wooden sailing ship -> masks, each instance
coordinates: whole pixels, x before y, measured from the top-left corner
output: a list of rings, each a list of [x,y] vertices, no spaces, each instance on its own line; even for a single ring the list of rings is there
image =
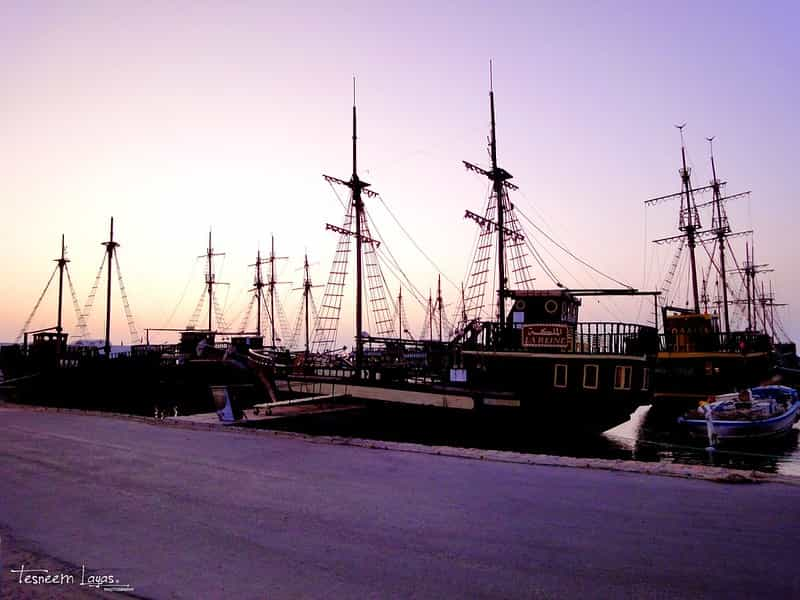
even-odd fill
[[[718,179],[712,146],[711,157],[712,179],[708,186],[692,187],[691,169],[687,167],[683,130],[685,124],[677,126],[681,132],[681,191],[645,201],[650,206],[673,200],[680,201],[679,235],[655,240],[656,244],[678,244],[663,290],[661,312],[662,330],[654,380],[655,391],[654,398],[657,405],[684,408],[713,395],[728,393],[770,382],[778,365],[773,311],[776,305],[771,295],[762,294],[758,299],[756,275],[764,271],[765,265],[755,265],[751,246],[746,246],[746,261],[740,266],[735,260],[730,238],[752,236],[752,231],[733,232],[730,226],[725,206],[728,201],[748,196],[750,192],[725,195],[721,192],[726,183]],[[684,248],[688,250],[690,305],[681,307],[671,306],[665,298]],[[714,247],[707,254],[709,259],[707,271],[699,276],[696,249],[708,244]],[[715,310],[710,310],[707,284],[710,276],[715,276],[720,291]],[[738,329],[732,327],[732,307],[746,310],[745,326]],[[738,274],[745,292],[745,298],[730,297],[735,292],[731,282],[731,274]],[[702,208],[711,209],[711,227],[704,230],[699,213]],[[709,192],[712,196],[710,201],[697,203],[695,196]],[[783,348],[793,356],[793,344]],[[761,307],[762,327],[759,327],[759,303]],[[772,322],[772,336],[768,332],[768,322]],[[732,261],[738,268],[730,269]]]
[[[465,162],[466,168],[489,178],[492,188],[483,216],[467,210],[465,217],[478,223],[480,231],[473,268],[462,293],[461,322],[455,335],[446,339],[434,339],[432,319],[429,339],[413,340],[403,336],[401,301],[393,308],[387,300],[376,252],[380,242],[371,235],[363,199],[379,196],[359,176],[357,166],[357,127],[355,97],[353,106],[352,173],[349,181],[327,176],[326,181],[349,188],[350,196],[343,226],[325,226],[341,236],[313,335],[312,351],[300,362],[283,359],[266,350],[250,352],[252,364],[281,390],[326,397],[344,394],[367,400],[403,404],[419,404],[451,410],[462,409],[523,423],[525,427],[552,427],[554,419],[571,428],[603,430],[626,420],[637,405],[648,402],[651,392],[650,376],[659,342],[654,328],[643,325],[611,322],[581,323],[578,317],[582,296],[654,294],[633,289],[533,289],[525,254],[526,240],[508,193],[517,189],[507,171],[498,166],[494,95],[490,85],[490,166],[488,170]],[[336,354],[336,337],[351,241],[355,239],[355,348],[351,355]],[[483,301],[491,274],[497,279],[496,295],[487,318]],[[364,331],[365,294],[372,299],[372,323],[377,336]],[[436,294],[441,318],[441,293]],[[394,323],[400,323],[399,334],[395,334]]]

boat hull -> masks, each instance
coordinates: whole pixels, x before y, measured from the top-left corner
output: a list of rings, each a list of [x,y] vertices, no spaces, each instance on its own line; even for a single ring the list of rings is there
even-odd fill
[[[31,405],[125,413],[145,416],[178,414],[182,415],[214,411],[215,407],[210,388],[214,386],[237,386],[244,397],[251,390],[249,401],[253,403],[259,396],[258,383],[246,369],[232,361],[199,359],[179,361],[156,354],[136,356],[126,355],[107,359],[102,356],[83,356],[76,358],[44,361],[31,359],[17,361],[12,369],[4,368],[6,380],[0,387],[0,399]]]
[[[318,368],[305,370],[277,369],[268,362],[253,361],[254,368],[262,370],[262,379],[274,381],[277,392],[282,395],[342,395],[375,403],[432,407],[442,411],[473,412],[499,423],[519,421],[532,432],[557,427],[584,432],[601,432],[626,421],[637,406],[649,403],[648,371],[653,364],[647,358],[622,355],[552,354],[521,352],[503,352],[463,351],[459,381],[446,381],[427,379],[418,380],[379,369],[365,369],[362,378],[356,379],[352,370]]]
[[[794,402],[784,414],[764,419],[757,419],[750,421],[742,421],[712,420],[713,434],[718,442],[738,442],[755,441],[769,439],[785,435],[790,432],[800,416],[800,403]],[[707,437],[709,433],[708,421],[701,419],[682,419],[681,421],[688,429],[690,435],[697,437]]]

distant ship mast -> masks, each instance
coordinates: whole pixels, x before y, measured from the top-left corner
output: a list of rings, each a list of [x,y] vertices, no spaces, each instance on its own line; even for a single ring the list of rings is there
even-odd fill
[[[710,239],[715,239],[719,249],[719,265],[714,265],[714,257],[711,252],[709,256],[719,275],[718,281],[721,285],[722,292],[721,306],[725,333],[730,333],[729,299],[728,295],[729,289],[727,277],[727,252],[730,248],[728,238],[752,234],[748,231],[732,233],[725,209],[725,202],[750,195],[749,191],[728,196],[722,196],[721,188],[727,183],[718,179],[713,151],[713,137],[706,138],[710,145],[710,154],[712,170],[712,182],[707,186],[693,188],[691,184],[691,170],[687,166],[683,130],[686,124],[675,125],[680,130],[682,167],[679,171],[681,178],[681,192],[650,199],[644,203],[649,206],[676,199],[680,200],[679,228],[681,235],[654,240],[656,244],[677,242],[681,244],[673,261],[662,292],[666,293],[676,269],[684,243],[689,249],[689,258],[691,277],[690,281],[693,303],[693,312],[700,314],[700,302],[695,249],[698,243]],[[701,231],[702,227],[699,216],[699,209],[711,206],[712,214],[712,228],[707,231]],[[695,194],[713,191],[713,200],[698,205],[695,200]],[[707,288],[708,280],[703,280],[703,304],[707,311]]]
[[[61,336],[63,330],[62,325],[62,311],[63,289],[63,282],[64,272],[68,263],[71,262],[65,256],[65,237],[62,233],[61,256],[56,260],[59,271],[59,281],[58,304],[57,324],[56,329],[58,335]],[[59,351],[61,347],[60,341],[58,347]]]
[[[719,267],[718,271],[720,275],[722,291],[722,304],[725,334],[730,333],[729,305],[727,277],[726,254],[727,239],[734,236],[750,235],[752,231],[732,233],[725,208],[725,201],[749,196],[750,191],[723,197],[720,190],[722,184],[717,177],[715,161],[713,151],[713,143],[714,137],[706,138],[709,143],[712,169],[712,179],[711,186],[713,191],[712,210],[712,229],[708,233],[716,238],[719,249]],[[700,205],[701,208],[708,203]]]
[[[263,280],[262,270],[261,268],[267,261],[261,259],[260,248],[257,251],[257,256],[255,264],[248,265],[255,268],[254,285],[251,291],[255,292],[255,298],[257,306],[257,314],[256,335],[261,338],[262,335],[261,326],[262,322],[261,315],[261,304],[263,300],[263,288],[267,285]]]
[[[285,260],[288,257],[279,257],[275,255],[274,236],[271,236],[271,249],[269,258],[267,261],[270,265],[270,279],[268,283],[270,302],[270,315],[271,337],[271,344],[273,348],[276,347],[276,322],[275,299],[275,293],[276,285],[283,282],[276,281],[275,274],[275,260]]]
[[[110,227],[110,234],[109,241],[102,243],[106,247],[106,251],[108,258],[108,265],[106,315],[105,340],[104,348],[106,357],[110,356],[111,347],[110,340],[111,308],[111,293],[112,271],[112,262],[116,249],[120,245],[114,239],[114,220],[111,216]]]
[[[201,255],[200,258],[206,257],[207,261],[207,271],[205,283],[207,287],[208,301],[208,331],[212,332],[212,312],[214,308],[214,286],[219,285],[225,285],[224,283],[216,281],[215,275],[213,269],[213,258],[217,256],[224,256],[226,253],[215,253],[212,244],[212,233],[209,229],[208,243],[208,247],[205,255]]]

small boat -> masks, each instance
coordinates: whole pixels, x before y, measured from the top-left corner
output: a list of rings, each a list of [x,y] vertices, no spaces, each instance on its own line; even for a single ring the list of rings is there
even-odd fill
[[[707,436],[712,447],[723,442],[753,441],[780,436],[789,432],[800,417],[800,401],[796,390],[786,386],[771,385],[745,389],[739,392],[715,396],[712,402],[702,403],[698,408],[688,412],[678,421],[687,427],[690,435]]]

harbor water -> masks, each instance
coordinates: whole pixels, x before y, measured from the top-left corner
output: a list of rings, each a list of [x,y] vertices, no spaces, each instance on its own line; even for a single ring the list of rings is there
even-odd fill
[[[800,423],[786,436],[774,441],[741,447],[709,449],[707,440],[690,438],[678,424],[674,414],[664,412],[650,406],[639,407],[627,422],[602,433],[570,432],[566,425],[536,428],[506,422],[501,426],[493,426],[468,415],[457,417],[411,407],[370,406],[350,411],[305,416],[301,418],[272,421],[253,426],[318,435],[330,435],[434,445],[506,450],[527,453],[577,457],[691,464],[697,464],[800,476],[800,450],[798,446]]]

